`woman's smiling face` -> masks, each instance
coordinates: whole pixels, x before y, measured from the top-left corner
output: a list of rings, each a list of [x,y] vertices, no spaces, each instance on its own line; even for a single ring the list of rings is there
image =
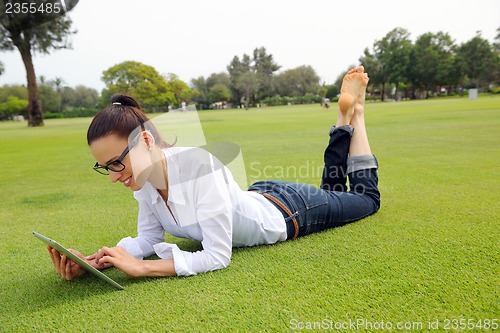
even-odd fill
[[[90,148],[91,152],[97,161],[99,165],[105,166],[110,163],[118,159],[128,145],[128,140],[120,137],[114,134],[110,134],[96,140],[91,143]],[[127,187],[134,191],[141,189],[135,182],[133,175],[133,172],[130,160],[130,153],[125,156],[121,162],[126,167],[120,172],[109,171],[109,179],[114,183],[118,181],[122,183]]]

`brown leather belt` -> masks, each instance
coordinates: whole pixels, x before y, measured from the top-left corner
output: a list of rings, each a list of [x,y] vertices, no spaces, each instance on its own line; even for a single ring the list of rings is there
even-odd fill
[[[283,203],[276,198],[272,196],[267,193],[259,193],[261,194],[266,198],[274,203],[282,209],[291,219],[293,223],[295,231],[294,235],[291,239],[293,240],[297,238],[299,234],[299,226],[295,216],[297,216],[291,212]],[[258,193],[260,192],[256,191],[254,191]]]

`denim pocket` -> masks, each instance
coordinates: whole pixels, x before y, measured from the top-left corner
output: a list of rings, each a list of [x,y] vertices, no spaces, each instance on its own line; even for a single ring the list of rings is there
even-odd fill
[[[297,183],[298,184],[287,184],[288,189],[292,190],[300,199],[306,208],[306,210],[309,210],[326,205],[327,205],[327,196],[324,190],[318,188],[310,185]]]

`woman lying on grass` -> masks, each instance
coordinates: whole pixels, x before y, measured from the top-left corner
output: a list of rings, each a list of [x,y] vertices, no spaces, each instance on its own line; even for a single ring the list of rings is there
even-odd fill
[[[171,146],[162,141],[154,127],[134,99],[124,95],[113,95],[112,105],[98,114],[93,120],[88,130],[87,137],[90,149],[97,162],[93,169],[108,176],[112,182],[120,182],[132,190],[139,205],[138,236],[124,238],[114,248],[103,247],[94,254],[83,258],[98,269],[114,266],[130,276],[186,276],[219,269],[229,266],[233,247],[251,246],[276,243],[339,226],[361,219],[376,212],[380,206],[380,194],[378,190],[377,162],[370,149],[364,122],[364,102],[368,76],[361,66],[349,71],[343,79],[337,123],[330,131],[330,138],[324,154],[325,165],[320,188],[304,184],[274,180],[257,182],[246,191],[240,190],[228,169],[207,151],[200,148],[183,148]],[[85,273],[83,269],[53,248],[48,248],[57,273],[68,281]],[[176,236],[200,241],[203,249],[193,253],[180,250],[176,245],[163,242],[165,232]],[[161,260],[141,260],[155,253]],[[346,187],[347,174],[350,182],[350,192]]]

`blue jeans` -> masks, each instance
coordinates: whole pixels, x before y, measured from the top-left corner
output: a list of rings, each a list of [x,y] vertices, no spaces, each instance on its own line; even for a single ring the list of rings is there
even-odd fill
[[[262,194],[272,202],[284,215],[287,226],[287,238],[291,239],[342,225],[359,220],[376,212],[380,207],[380,193],[378,189],[378,164],[374,154],[348,157],[350,141],[354,129],[349,125],[331,129],[330,134],[330,139],[324,155],[324,169],[320,188],[300,183],[275,180],[256,182],[250,186],[249,191],[255,191]],[[349,180],[349,192],[346,184],[347,176]]]

